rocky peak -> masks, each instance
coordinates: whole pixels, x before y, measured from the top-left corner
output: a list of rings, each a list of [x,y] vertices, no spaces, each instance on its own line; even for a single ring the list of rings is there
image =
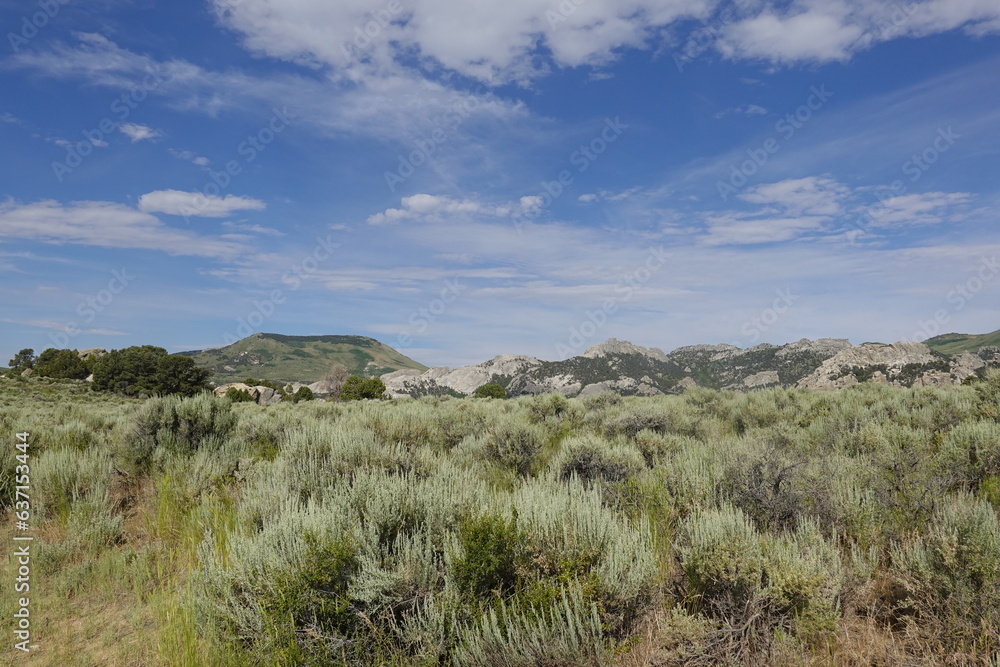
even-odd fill
[[[661,361],[667,361],[667,356],[663,351],[658,348],[648,348],[635,345],[627,341],[619,341],[614,338],[610,338],[606,341],[595,345],[587,349],[581,356],[588,358],[594,359],[611,355],[619,355],[640,354]]]

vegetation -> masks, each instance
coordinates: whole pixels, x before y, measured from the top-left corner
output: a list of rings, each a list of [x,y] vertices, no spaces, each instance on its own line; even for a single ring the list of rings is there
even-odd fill
[[[13,359],[8,361],[9,368],[8,373],[11,377],[18,376],[25,371],[33,369],[36,358],[33,348],[25,348],[16,354]]]
[[[381,378],[370,378],[366,379],[355,375],[347,378],[340,390],[340,398],[345,401],[354,400],[374,400],[381,399],[385,393],[386,387]]]
[[[197,366],[191,358],[167,354],[165,349],[149,345],[144,345],[110,351],[95,361],[93,371],[93,390],[98,391],[112,391],[128,396],[145,396],[175,394],[191,396],[209,389],[208,380],[211,372]]]
[[[497,383],[487,383],[477,388],[472,396],[475,398],[494,398],[503,399],[507,398],[506,392],[503,386]]]
[[[29,432],[32,499],[32,664],[227,665],[582,665],[835,664],[990,665],[1000,648],[1000,371],[968,386],[905,389],[867,383],[834,393],[778,388],[742,394],[695,388],[682,395],[641,398],[601,394],[578,400],[550,394],[495,402],[441,397],[387,401],[305,401],[260,405],[209,395],[135,398],[91,391],[82,380],[37,378],[0,379],[0,422],[7,433]],[[14,447],[0,449],[0,505],[13,509]],[[14,597],[0,595],[0,632],[13,630]],[[14,581],[18,561],[8,553],[0,575]],[[13,522],[7,521],[0,538],[12,544]]]
[[[922,341],[933,349],[939,352],[956,355],[966,351],[975,353],[982,347],[1000,347],[1000,330],[991,333],[975,335],[951,333],[941,335]]]
[[[40,354],[34,364],[34,372],[41,376],[63,379],[84,379],[90,374],[93,363],[89,364],[81,359],[77,350],[48,348]]]
[[[282,384],[294,381],[310,384],[317,381],[343,379],[349,374],[374,377],[400,369],[427,370],[424,366],[386,345],[369,337],[341,335],[313,336],[293,336],[265,333],[256,333],[224,347],[205,350],[180,352],[179,355],[191,357],[198,365],[212,370],[218,384],[240,381],[246,374],[264,378]]]

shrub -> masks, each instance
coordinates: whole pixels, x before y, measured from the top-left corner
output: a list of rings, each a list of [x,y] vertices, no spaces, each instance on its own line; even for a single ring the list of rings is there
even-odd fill
[[[226,398],[233,402],[256,402],[253,396],[249,392],[248,390],[243,389],[239,389],[235,387],[229,387],[224,396]]]
[[[154,452],[159,446],[170,452],[187,456],[193,453],[205,443],[213,440],[218,444],[226,437],[236,424],[236,416],[232,412],[232,402],[205,394],[191,398],[182,398],[174,396],[152,399],[143,405],[134,419],[130,435],[124,446],[123,453],[128,464],[136,467],[142,472],[151,463]]]
[[[901,621],[910,618],[914,630],[953,650],[975,650],[985,655],[1000,650],[1000,530],[994,508],[986,502],[969,496],[960,496],[947,500],[935,514],[925,534],[909,545],[896,547],[893,551],[893,574],[906,593],[905,603],[893,611]]]
[[[614,446],[596,436],[588,435],[569,438],[563,442],[561,450],[553,460],[551,464],[558,472],[561,479],[565,481],[575,475],[584,482],[602,481],[608,483],[625,482],[644,468],[644,461],[637,450],[630,447]]]
[[[489,459],[502,465],[510,468],[524,477],[534,471],[536,464],[536,457],[540,452],[544,443],[544,433],[538,426],[523,424],[513,420],[506,420],[493,427],[487,436],[484,451]]]
[[[381,399],[386,391],[386,387],[380,378],[373,378],[365,379],[359,376],[354,375],[347,378],[344,383],[340,392],[340,396],[342,400],[362,400],[367,399],[372,400]]]
[[[487,383],[476,389],[473,395],[474,398],[492,398],[503,399],[507,398],[506,391],[499,383]]]
[[[491,609],[477,622],[460,629],[461,643],[455,650],[454,660],[457,665],[504,667],[535,667],[539,665],[611,665],[612,653],[604,640],[600,617],[595,604],[585,600],[582,592],[577,585],[563,590],[557,603],[551,606],[524,611],[501,603],[499,610]]]
[[[297,403],[301,401],[311,401],[315,399],[315,396],[312,390],[308,386],[303,386],[296,391],[292,398],[293,402]]]
[[[740,630],[740,649],[744,661],[751,654],[767,650],[774,638],[773,629],[781,628],[807,639],[835,629],[839,617],[838,600],[843,581],[839,552],[825,541],[815,524],[803,521],[794,534],[779,538],[761,536],[743,513],[729,505],[720,509],[697,512],[685,524],[680,566],[684,576],[685,599],[690,609],[699,610]]]
[[[459,540],[462,547],[462,556],[453,563],[453,577],[460,591],[473,601],[493,594],[502,597],[512,592],[517,584],[518,569],[525,557],[524,534],[518,528],[516,514],[508,520],[500,516],[487,514],[468,517],[462,523],[459,529]]]

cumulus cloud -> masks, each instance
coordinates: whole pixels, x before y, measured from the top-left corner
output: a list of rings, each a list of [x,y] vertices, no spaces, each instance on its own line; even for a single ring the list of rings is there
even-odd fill
[[[603,66],[626,48],[658,48],[670,35],[699,34],[699,52],[711,46],[732,59],[761,59],[781,63],[846,60],[858,51],[893,38],[933,34],[961,27],[973,35],[1000,31],[1000,6],[993,0],[915,0],[907,4],[893,0],[763,0],[742,4],[734,21],[731,4],[710,0],[600,0],[541,4],[534,0],[511,0],[500,4],[489,0],[471,0],[458,11],[445,0],[426,0],[378,5],[359,0],[331,3],[320,0],[212,0],[220,22],[242,34],[247,47],[259,53],[316,66],[329,65],[347,77],[397,70],[415,54],[453,72],[485,81],[525,81],[544,75],[554,67]]]
[[[220,196],[211,196],[198,192],[189,192],[174,190],[159,190],[142,195],[139,199],[138,206],[141,211],[148,213],[165,213],[170,215],[206,217],[226,217],[235,211],[246,210],[262,210],[266,208],[265,202],[250,197],[230,195]]]

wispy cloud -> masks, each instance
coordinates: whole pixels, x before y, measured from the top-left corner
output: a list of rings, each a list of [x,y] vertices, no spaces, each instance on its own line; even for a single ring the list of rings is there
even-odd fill
[[[81,201],[64,204],[51,200],[25,204],[10,199],[0,204],[0,238],[12,238],[54,244],[74,244],[105,247],[158,250],[171,254],[223,258],[235,257],[247,249],[245,245],[170,228],[153,215],[117,203],[96,201]]]
[[[140,196],[138,206],[141,211],[148,213],[163,213],[176,216],[225,217],[235,211],[250,210],[264,210],[266,206],[265,202],[249,197],[232,195],[212,196],[197,192],[187,192],[175,190],[158,190]]]
[[[154,140],[162,136],[161,132],[148,126],[135,123],[121,123],[118,127],[119,131],[126,135],[130,139],[132,143],[148,140]]]

